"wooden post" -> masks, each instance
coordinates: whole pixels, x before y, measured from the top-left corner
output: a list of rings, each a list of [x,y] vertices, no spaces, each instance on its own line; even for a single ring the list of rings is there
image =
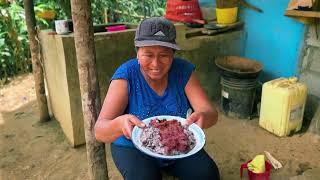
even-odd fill
[[[37,40],[36,22],[34,9],[33,0],[24,0],[24,5],[26,22],[28,34],[30,50],[31,51],[32,63],[33,74],[35,83],[35,88],[38,106],[39,108],[40,118],[40,122],[44,122],[50,120],[50,116],[49,115],[47,101],[45,91],[44,78],[43,71],[41,63],[42,63],[40,57],[41,57],[39,44]]]
[[[105,151],[104,144],[96,141],[94,134],[94,126],[101,107],[99,88],[96,69],[95,57],[94,34],[90,0],[71,0],[71,8],[74,27],[74,36],[78,70],[80,87],[82,102],[82,107],[84,119],[84,126],[86,143],[89,177],[91,179],[108,179]]]
[[[105,8],[104,9],[104,22],[106,25],[109,21],[108,20],[108,11],[109,11],[107,7]]]

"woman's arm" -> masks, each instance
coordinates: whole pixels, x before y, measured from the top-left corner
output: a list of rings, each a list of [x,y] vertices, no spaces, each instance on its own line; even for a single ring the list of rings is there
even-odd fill
[[[124,135],[128,138],[130,138],[132,129],[134,125],[137,125],[144,128],[144,125],[138,118],[133,115],[127,114],[123,115],[128,103],[128,92],[127,88],[128,84],[126,80],[122,79],[117,79],[119,80],[114,80],[110,82],[109,88],[107,93],[100,113],[97,121],[95,125],[95,136],[97,140],[103,142],[110,143],[122,135]]]
[[[189,81],[187,83],[185,88],[185,92],[190,103],[194,111],[187,119],[187,124],[192,124],[193,122],[200,126],[200,127],[204,129],[210,127],[216,123],[218,119],[218,113],[215,107],[213,106],[201,85],[200,82],[196,76],[195,72],[193,72],[190,77]]]

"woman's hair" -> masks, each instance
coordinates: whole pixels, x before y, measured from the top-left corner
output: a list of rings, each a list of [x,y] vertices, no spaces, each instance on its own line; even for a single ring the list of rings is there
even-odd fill
[[[137,53],[140,47],[135,47],[135,49],[136,53]],[[173,50],[173,54],[175,54],[176,50],[171,48]]]

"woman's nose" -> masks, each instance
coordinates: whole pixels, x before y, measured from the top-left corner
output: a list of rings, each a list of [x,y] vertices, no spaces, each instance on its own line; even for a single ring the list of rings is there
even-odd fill
[[[159,61],[158,57],[155,57],[152,61],[152,63],[151,63],[153,67],[157,67],[159,65]]]

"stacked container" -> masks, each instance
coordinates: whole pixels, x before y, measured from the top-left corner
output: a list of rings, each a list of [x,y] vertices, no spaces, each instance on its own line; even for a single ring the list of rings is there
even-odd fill
[[[297,82],[297,78],[281,78],[270,81],[263,84],[261,102],[261,107],[260,114],[259,125],[269,131],[279,136],[286,136],[292,133],[300,130],[302,126],[303,117],[307,93],[307,89],[305,85],[301,83]]]
[[[251,119],[254,111],[254,103],[256,96],[256,88],[258,84],[257,78],[262,69],[262,65],[260,62],[246,58],[235,56],[224,56],[216,58],[215,63],[221,76],[221,108],[224,114],[232,118],[247,119]]]

